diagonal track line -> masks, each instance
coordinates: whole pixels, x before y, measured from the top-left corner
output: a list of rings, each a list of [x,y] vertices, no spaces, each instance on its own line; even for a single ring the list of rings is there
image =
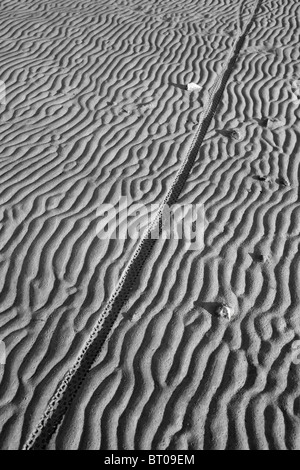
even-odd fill
[[[252,26],[263,0],[256,0],[249,21],[244,30],[236,40],[233,46],[230,50],[222,72],[213,86],[203,112],[202,117],[187,155],[177,173],[173,183],[159,208],[156,218],[148,228],[145,233],[123,273],[116,288],[106,306],[101,316],[96,323],[87,341],[73,366],[67,373],[55,392],[38,424],[23,447],[23,450],[32,450],[45,449],[60,423],[85,379],[93,363],[98,355],[122,308],[134,287],[142,268],[150,253],[156,241],[150,234],[157,232],[161,233],[162,227],[162,218],[165,206],[170,206],[176,202],[185,184],[216,111],[228,81],[247,36]]]

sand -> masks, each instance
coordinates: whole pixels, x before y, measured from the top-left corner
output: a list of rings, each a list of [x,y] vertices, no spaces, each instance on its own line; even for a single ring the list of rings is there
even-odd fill
[[[6,347],[6,363],[0,366],[0,448],[201,450],[232,449],[300,449],[299,366],[296,359],[300,336],[299,261],[300,217],[299,183],[300,7],[297,0],[257,1],[114,1],[1,1],[1,51],[0,78],[6,89],[0,105],[0,199],[1,204],[0,259],[0,339]],[[203,250],[189,251],[185,240],[101,240],[96,234],[101,204],[117,205],[121,197],[127,197],[130,204],[163,204],[170,200],[182,204],[203,204],[206,218]],[[234,315],[227,319],[215,314],[222,303],[231,306]]]

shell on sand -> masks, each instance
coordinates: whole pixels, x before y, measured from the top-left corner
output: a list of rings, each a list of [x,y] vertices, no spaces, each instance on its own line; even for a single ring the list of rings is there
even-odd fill
[[[187,84],[187,90],[190,91],[198,91],[202,90],[202,87],[199,85],[195,83],[191,82]]]
[[[229,132],[230,137],[235,140],[240,141],[242,140],[243,136],[242,132],[238,129],[234,129]]]
[[[284,120],[275,118],[269,118],[267,117],[262,120],[262,126],[271,130],[275,130],[280,128],[284,126],[286,123]]]
[[[231,319],[234,313],[234,312],[233,308],[224,303],[220,305],[219,305],[216,310],[216,314],[221,317],[225,318],[229,320]]]
[[[231,127],[227,130],[225,131],[225,135],[229,138],[233,140],[240,141],[244,140],[245,136],[245,131],[241,126],[239,127]]]

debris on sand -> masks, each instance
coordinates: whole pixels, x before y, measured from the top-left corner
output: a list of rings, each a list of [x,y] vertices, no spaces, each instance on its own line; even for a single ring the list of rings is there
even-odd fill
[[[270,182],[270,178],[267,176],[255,175],[257,176],[252,177],[255,179],[259,181]]]
[[[241,141],[245,139],[245,130],[243,126],[239,123],[237,121],[236,125],[232,125],[228,128],[220,131],[221,134],[230,139],[238,141]]]
[[[270,119],[268,118],[263,118],[261,121],[261,123],[262,127],[267,128],[269,127]]]
[[[290,186],[290,182],[285,178],[283,177],[279,177],[278,182],[279,184],[288,187],[286,186]]]
[[[224,303],[223,303],[217,307],[216,311],[216,315],[217,315],[228,320],[230,320],[234,313],[233,308]]]
[[[267,128],[271,130],[275,130],[285,125],[285,121],[274,118],[270,118],[266,117],[261,120],[261,125],[265,128]]]
[[[241,141],[243,138],[243,136],[240,130],[238,129],[233,129],[229,131],[229,136],[233,139],[239,141]]]
[[[202,90],[202,87],[199,85],[195,83],[191,82],[187,84],[187,90],[191,92],[192,91],[198,91]]]

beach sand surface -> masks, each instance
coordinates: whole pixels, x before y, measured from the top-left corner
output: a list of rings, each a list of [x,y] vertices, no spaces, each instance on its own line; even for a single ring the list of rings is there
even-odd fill
[[[1,1],[1,52],[0,79],[4,85],[0,107],[0,271],[0,339],[6,344],[6,365],[0,365],[0,449],[20,449],[34,433],[50,401],[84,349],[88,357],[93,327],[105,313],[108,300],[114,296],[124,269],[134,258],[140,239],[101,239],[97,233],[99,210],[105,203],[117,208],[121,198],[127,198],[129,209],[141,205],[162,204],[198,135],[206,115],[212,114],[194,163],[176,200],[180,204],[200,204],[205,208],[204,249],[191,251],[185,240],[157,240],[141,266],[137,279],[104,334],[100,353],[75,390],[51,439],[41,442],[49,449],[167,449],[176,450],[256,449],[300,449],[300,415],[298,350],[300,337],[299,309],[300,171],[300,66],[300,6],[296,0],[246,1],[102,1],[48,1]],[[219,78],[225,82],[214,113],[209,113],[210,102],[215,99]],[[228,304],[234,314],[228,319],[216,315],[218,305]],[[234,63],[229,61],[248,24],[249,28]],[[188,83],[198,84],[200,89],[187,90]],[[140,216],[133,211],[132,222]]]

